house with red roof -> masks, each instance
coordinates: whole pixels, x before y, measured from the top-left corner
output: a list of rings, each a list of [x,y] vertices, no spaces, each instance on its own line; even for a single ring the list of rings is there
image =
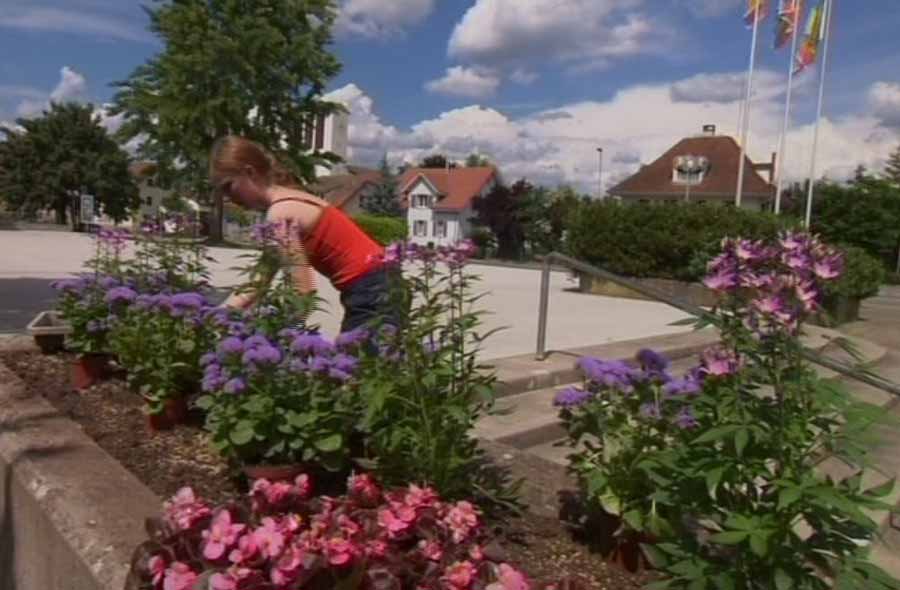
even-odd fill
[[[314,183],[307,188],[313,193],[323,198],[333,205],[351,216],[363,213],[362,200],[373,193],[383,181],[380,170],[351,165],[345,167],[345,171],[342,173],[319,177]]]
[[[730,136],[716,135],[715,126],[706,125],[702,135],[682,139],[652,163],[641,167],[639,171],[607,191],[610,196],[626,202],[657,203],[667,203],[688,202],[706,204],[734,204],[741,153],[740,145]],[[757,210],[765,210],[774,198],[775,188],[772,184],[777,156],[773,154],[770,163],[753,163],[745,155],[745,167],[741,207]],[[762,176],[763,172],[767,173],[767,179]]]
[[[405,171],[400,179],[399,188],[401,202],[406,209],[411,241],[422,245],[450,245],[469,237],[471,230],[471,220],[475,215],[472,204],[476,197],[487,195],[500,180],[497,169],[491,166],[458,168],[413,168]]]

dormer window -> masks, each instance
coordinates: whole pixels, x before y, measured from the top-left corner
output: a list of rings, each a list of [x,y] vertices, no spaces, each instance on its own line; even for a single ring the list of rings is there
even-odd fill
[[[673,183],[677,184],[694,185],[701,183],[704,179],[708,171],[710,166],[708,158],[701,156],[686,155],[676,157],[673,162]]]
[[[413,195],[413,206],[417,208],[424,208],[428,207],[429,203],[429,199],[428,195],[422,194]]]

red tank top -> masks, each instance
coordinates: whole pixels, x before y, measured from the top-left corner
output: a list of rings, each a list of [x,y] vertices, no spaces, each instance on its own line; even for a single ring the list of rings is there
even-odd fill
[[[302,241],[311,265],[320,273],[329,279],[337,289],[342,290],[366,274],[382,265],[381,258],[384,253],[384,248],[365,233],[342,211],[332,206],[323,207],[321,216],[314,228]]]

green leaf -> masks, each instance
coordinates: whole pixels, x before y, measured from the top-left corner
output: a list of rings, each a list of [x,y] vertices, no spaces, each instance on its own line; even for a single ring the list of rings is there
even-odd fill
[[[343,435],[336,433],[315,441],[315,447],[319,450],[326,453],[330,453],[338,451],[343,446]]]
[[[876,498],[882,498],[890,495],[894,489],[896,482],[895,478],[865,491],[865,495]]]
[[[779,492],[778,504],[777,509],[782,510],[791,505],[802,497],[804,490],[804,488],[798,486],[786,487]]]
[[[194,340],[184,339],[178,342],[177,349],[181,352],[185,354],[190,354],[195,350],[196,346],[196,342]]]
[[[195,402],[195,406],[203,410],[207,411],[215,405],[215,400],[213,396],[209,395],[205,395],[198,398]]]
[[[713,428],[708,431],[694,440],[691,444],[699,444],[721,440],[729,436],[742,427],[735,425],[727,425],[729,426],[724,426]]]
[[[794,586],[792,578],[782,569],[779,568],[775,570],[774,579],[776,590],[790,590]]]
[[[736,452],[738,457],[742,457],[745,448],[749,440],[749,431],[745,428],[740,429],[735,436],[735,444]]]
[[[250,442],[254,438],[254,434],[252,430],[246,430],[248,429],[241,430],[237,430],[232,431],[229,437],[232,443],[239,446],[245,445]]]
[[[706,477],[706,483],[709,495],[713,499],[715,499],[718,486],[726,470],[726,467],[717,467],[707,472]]]
[[[625,522],[633,529],[637,531],[643,531],[643,517],[641,513],[637,510],[632,510],[625,513],[622,517]]]
[[[728,545],[734,545],[739,544],[746,540],[750,533],[746,531],[725,531],[727,532],[718,533],[710,537],[710,541],[714,543]]]
[[[658,570],[661,570],[665,568],[668,562],[666,555],[658,548],[650,544],[641,544],[641,548],[647,559],[654,568]]]
[[[754,532],[750,534],[750,545],[751,549],[757,556],[762,557],[766,555],[768,547],[767,534],[765,533]]]

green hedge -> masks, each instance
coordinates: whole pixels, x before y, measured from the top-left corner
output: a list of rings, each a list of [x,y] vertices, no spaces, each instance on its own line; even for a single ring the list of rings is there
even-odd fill
[[[633,277],[650,277],[694,281],[704,276],[706,263],[719,249],[723,237],[738,236],[754,239],[774,237],[780,230],[793,225],[792,220],[764,213],[724,206],[696,204],[627,204],[607,200],[585,203],[568,219],[567,248],[573,256],[615,273]]]
[[[845,265],[844,273],[838,280],[826,287],[826,295],[860,298],[870,297],[877,294],[881,286],[885,283],[887,274],[881,261],[868,253],[864,249],[854,246],[839,246],[844,253]]]
[[[377,216],[366,214],[357,214],[353,219],[369,236],[383,245],[387,245],[393,242],[404,240],[408,238],[408,229],[406,220],[401,218]]]

